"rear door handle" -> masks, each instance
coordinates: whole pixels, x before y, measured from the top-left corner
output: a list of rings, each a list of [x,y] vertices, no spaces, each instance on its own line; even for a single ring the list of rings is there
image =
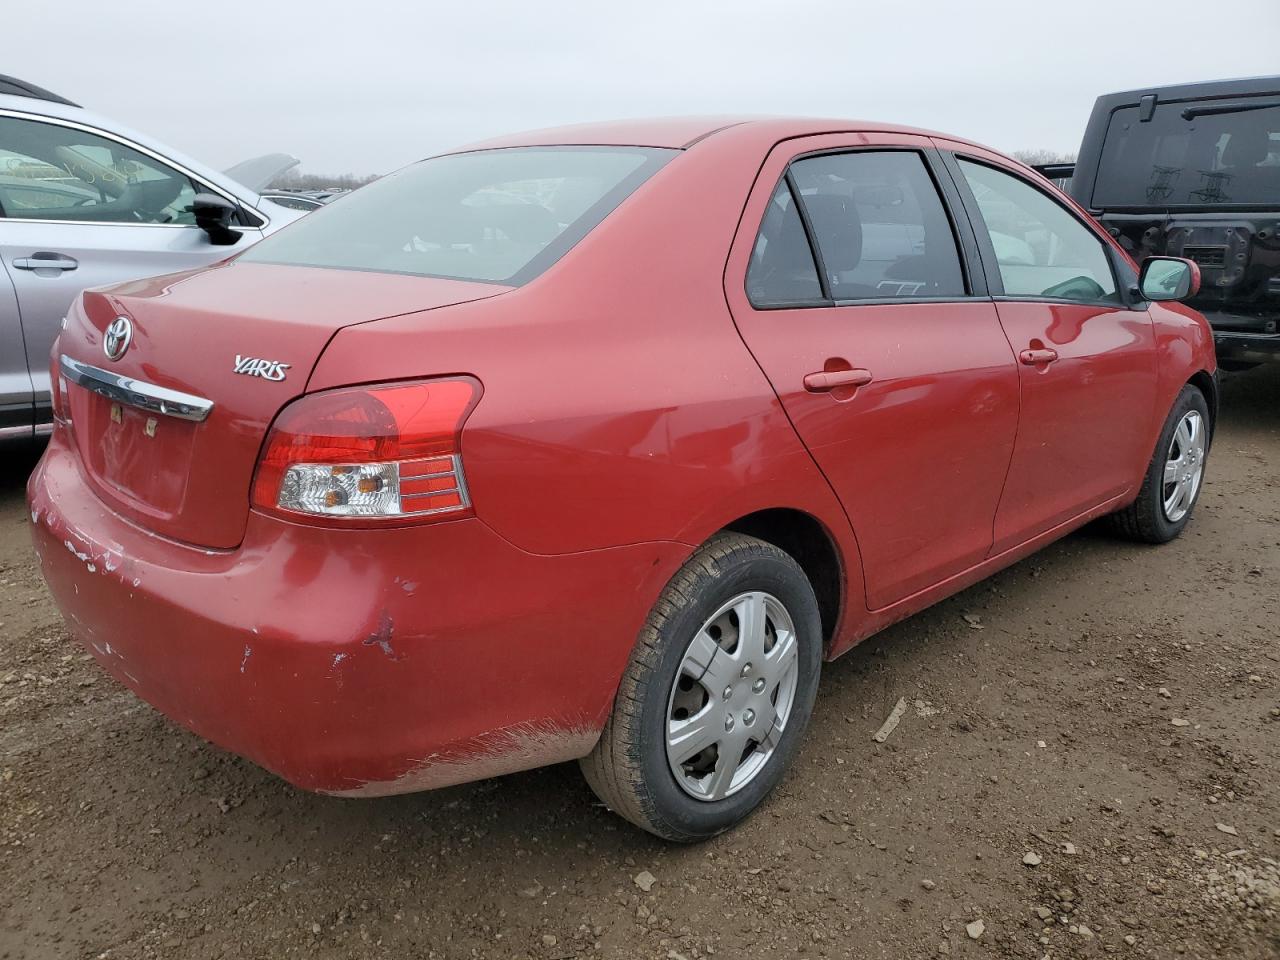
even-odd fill
[[[1050,348],[1030,348],[1022,351],[1019,355],[1019,360],[1026,365],[1048,364],[1058,359],[1058,353],[1054,350]]]
[[[805,389],[810,392],[826,392],[839,387],[859,387],[872,382],[873,376],[869,370],[858,368],[853,369],[816,372],[805,375],[803,381]]]
[[[14,268],[28,270],[50,270],[69,271],[77,269],[78,263],[77,259],[54,253],[38,252],[27,258],[19,258],[12,261]]]

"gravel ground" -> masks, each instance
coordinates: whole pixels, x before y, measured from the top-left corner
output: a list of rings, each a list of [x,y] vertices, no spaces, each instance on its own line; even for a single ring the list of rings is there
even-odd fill
[[[735,832],[699,846],[674,849],[634,830],[596,805],[572,764],[422,795],[371,801],[309,796],[174,727],[100,673],[68,636],[35,571],[21,495],[27,461],[6,450],[0,474],[0,957],[231,957],[619,958],[874,957],[1280,957],[1280,929],[1280,373],[1259,370],[1225,380],[1223,418],[1197,514],[1184,538],[1165,548],[1134,547],[1089,529],[869,641],[826,669],[808,742],[793,772],[763,809]],[[885,744],[870,738],[901,696],[909,710]]]

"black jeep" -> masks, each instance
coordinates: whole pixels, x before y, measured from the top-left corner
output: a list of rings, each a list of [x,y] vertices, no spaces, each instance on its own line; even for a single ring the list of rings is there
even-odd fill
[[[1205,314],[1214,329],[1219,360],[1225,369],[1242,369],[1265,361],[1280,362],[1280,111],[1280,76],[1143,89],[1099,97],[1089,120],[1068,192],[1106,226],[1139,263],[1147,256],[1164,254],[1192,259],[1201,267],[1202,287],[1191,305]]]

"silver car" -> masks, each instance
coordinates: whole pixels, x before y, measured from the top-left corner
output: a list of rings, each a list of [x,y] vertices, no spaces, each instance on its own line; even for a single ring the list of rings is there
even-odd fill
[[[47,432],[51,425],[49,351],[73,297],[86,288],[186,269],[222,260],[304,214],[278,205],[233,178],[210,169],[154,141],[97,116],[52,93],[14,78],[0,76],[0,441],[35,437]]]

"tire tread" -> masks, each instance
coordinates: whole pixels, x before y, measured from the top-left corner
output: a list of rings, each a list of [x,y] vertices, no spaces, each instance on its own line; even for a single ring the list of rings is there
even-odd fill
[[[1157,486],[1161,456],[1169,441],[1170,425],[1189,404],[1194,405],[1194,397],[1198,397],[1206,413],[1205,422],[1208,430],[1207,401],[1199,387],[1189,383],[1182,388],[1173,404],[1144,474],[1139,493],[1133,502],[1108,516],[1106,520],[1112,531],[1125,539],[1148,544],[1163,544],[1179,534],[1190,514],[1179,523],[1175,532],[1171,536],[1167,525],[1162,525],[1158,519],[1163,508],[1160,499],[1161,490]]]
[[[720,566],[735,558],[767,557],[783,561],[804,575],[792,557],[771,544],[740,533],[722,533],[709,540],[691,556],[666,586],[642,627],[619,685],[614,707],[594,750],[578,762],[586,780],[599,799],[614,812],[644,830],[673,841],[688,842],[704,838],[683,831],[662,817],[645,786],[639,754],[641,708],[649,679],[657,672],[663,651],[664,627],[681,610],[689,606],[697,595],[700,581],[720,576]]]

